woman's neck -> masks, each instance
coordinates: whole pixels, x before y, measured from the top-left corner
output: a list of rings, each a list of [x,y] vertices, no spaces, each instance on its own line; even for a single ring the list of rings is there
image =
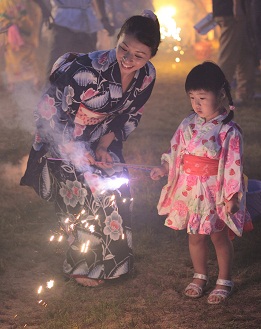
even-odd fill
[[[130,74],[121,75],[122,89],[123,93],[127,91],[128,88],[135,75],[135,72],[131,72]]]

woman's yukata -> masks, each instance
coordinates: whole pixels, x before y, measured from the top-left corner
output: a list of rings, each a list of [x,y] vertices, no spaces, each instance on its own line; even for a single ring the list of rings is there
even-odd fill
[[[239,127],[232,121],[227,124],[221,123],[228,113],[224,113],[207,122],[194,113],[183,120],[172,138],[170,151],[162,155],[162,161],[168,162],[169,166],[168,182],[163,188],[158,205],[159,215],[167,215],[165,225],[176,230],[186,229],[189,234],[209,234],[220,231],[227,225],[234,234],[241,236],[244,229],[251,229],[251,220],[245,204],[245,185],[243,177],[242,154],[242,135]],[[240,202],[240,210],[231,216],[225,213],[225,201],[230,199],[237,192]]]
[[[56,61],[51,76],[52,85],[42,98],[37,108],[36,115],[37,132],[25,175],[22,179],[21,184],[34,186],[37,192],[44,198],[48,200],[55,200],[57,214],[62,227],[67,234],[70,246],[64,264],[64,273],[73,276],[85,276],[96,279],[111,279],[130,272],[133,268],[131,217],[131,208],[132,200],[128,183],[128,170],[120,165],[107,170],[85,164],[80,164],[74,159],[80,159],[82,153],[88,151],[95,158],[94,152],[101,137],[111,132],[115,133],[115,139],[108,149],[114,162],[124,162],[122,151],[122,144],[133,130],[137,127],[142,115],[143,106],[147,101],[152,91],[155,80],[155,70],[153,65],[149,62],[142,68],[136,72],[134,77],[126,92],[122,93],[121,76],[119,67],[116,57],[116,49],[108,51],[98,51],[88,54],[66,54]],[[38,153],[43,154],[48,150],[48,160],[42,158],[42,171],[36,174],[33,165]]]

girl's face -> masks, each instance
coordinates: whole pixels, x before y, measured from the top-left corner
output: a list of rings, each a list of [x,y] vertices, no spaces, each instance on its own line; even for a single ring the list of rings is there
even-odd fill
[[[217,95],[211,91],[206,91],[202,89],[200,90],[192,90],[188,92],[188,95],[190,99],[193,110],[202,118],[203,118],[207,121],[211,120],[220,114],[224,112],[224,108],[221,101],[222,97],[217,97]]]
[[[132,35],[122,34],[119,39],[117,43],[116,50],[116,56],[120,69],[122,75],[127,75],[134,72],[142,67],[150,60],[151,56],[151,49],[147,46],[140,42]]]

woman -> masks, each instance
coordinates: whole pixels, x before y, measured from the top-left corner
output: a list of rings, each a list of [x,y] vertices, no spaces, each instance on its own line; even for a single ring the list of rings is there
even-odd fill
[[[103,283],[105,279],[112,279],[131,272],[133,268],[132,237],[130,211],[132,201],[127,181],[128,175],[127,169],[121,165],[115,166],[114,163],[123,163],[122,144],[137,126],[142,116],[143,106],[151,95],[155,80],[155,68],[149,61],[157,52],[160,41],[159,23],[156,16],[150,11],[146,11],[144,15],[131,17],[125,22],[120,31],[116,48],[109,51],[98,51],[87,54],[65,54],[54,65],[50,80],[52,84],[48,91],[43,96],[36,112],[37,133],[28,163],[27,171],[20,184],[33,186],[42,198],[55,200],[57,214],[62,227],[67,234],[70,246],[64,264],[64,273],[84,286],[96,286]],[[40,157],[47,152],[50,160]]]
[[[38,84],[39,75],[38,68],[39,64],[37,61],[37,50],[39,43],[39,35],[42,17],[41,10],[39,6],[34,1],[22,0],[2,0],[0,3],[0,30],[6,30],[5,55],[5,68],[6,78],[9,90],[13,89],[14,85],[20,82],[31,81],[36,87]]]

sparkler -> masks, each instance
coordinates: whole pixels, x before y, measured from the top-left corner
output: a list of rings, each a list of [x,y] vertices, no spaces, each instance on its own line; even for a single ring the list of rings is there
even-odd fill
[[[152,166],[140,164],[135,164],[112,162],[106,162],[96,161],[95,164],[99,166],[100,165],[108,165],[114,167],[124,167],[132,169],[148,171],[150,171],[157,166]],[[58,158],[56,158],[48,157],[47,160],[54,161],[67,161],[66,159]]]

